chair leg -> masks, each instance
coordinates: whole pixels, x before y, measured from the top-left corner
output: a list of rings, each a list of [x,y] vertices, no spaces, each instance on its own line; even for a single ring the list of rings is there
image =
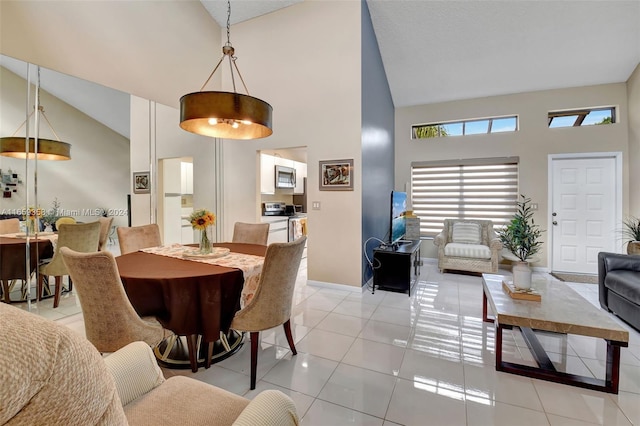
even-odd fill
[[[291,331],[290,324],[290,320],[287,320],[283,325],[286,337],[291,350],[293,355],[297,355],[297,353]]]
[[[44,282],[44,276],[42,273],[38,273],[37,276],[37,295],[36,300],[40,302],[42,294]]]
[[[55,276],[55,292],[53,308],[57,308],[58,307],[62,289],[62,276]]]
[[[256,384],[257,360],[258,343],[259,337],[259,332],[250,332],[251,348],[251,384],[250,389],[254,391]]]
[[[73,284],[71,276],[68,276],[68,292],[71,292],[73,289]]]

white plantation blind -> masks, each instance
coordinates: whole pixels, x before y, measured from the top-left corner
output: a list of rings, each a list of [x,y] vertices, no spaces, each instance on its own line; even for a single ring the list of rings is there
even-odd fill
[[[518,196],[518,157],[503,157],[449,161],[425,162],[413,162],[411,177],[411,199],[413,211],[420,219],[420,232],[422,236],[434,236],[443,230],[444,219],[469,219],[492,220],[496,229],[508,223],[515,213]]]

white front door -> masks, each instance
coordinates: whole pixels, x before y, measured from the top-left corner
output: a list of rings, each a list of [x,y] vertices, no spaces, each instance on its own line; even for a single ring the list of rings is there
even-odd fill
[[[563,272],[597,274],[597,256],[600,251],[615,251],[616,233],[617,190],[616,185],[616,157],[597,157],[595,158],[560,158],[552,159],[552,183],[550,228],[552,251],[552,271]]]

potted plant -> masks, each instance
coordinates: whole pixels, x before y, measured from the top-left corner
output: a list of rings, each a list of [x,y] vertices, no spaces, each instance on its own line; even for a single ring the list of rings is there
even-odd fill
[[[53,199],[52,206],[50,209],[44,211],[44,214],[41,219],[45,227],[50,226],[53,231],[56,231],[55,223],[60,216],[60,203],[57,198]]]
[[[507,258],[514,261],[513,272],[513,282],[517,289],[529,289],[531,285],[531,270],[528,263],[533,260],[533,256],[539,252],[542,244],[540,240],[543,231],[535,223],[533,218],[534,212],[530,204],[530,199],[521,194],[517,206],[516,212],[509,224],[497,232],[498,236],[507,250],[513,254],[514,258]]]
[[[630,217],[623,221],[623,235],[626,240],[627,244],[627,254],[632,255],[640,255],[640,218],[634,217]]]

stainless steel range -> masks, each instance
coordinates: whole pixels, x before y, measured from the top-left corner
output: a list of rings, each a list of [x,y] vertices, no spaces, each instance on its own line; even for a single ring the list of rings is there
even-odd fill
[[[285,202],[265,202],[262,206],[262,216],[285,216]]]

